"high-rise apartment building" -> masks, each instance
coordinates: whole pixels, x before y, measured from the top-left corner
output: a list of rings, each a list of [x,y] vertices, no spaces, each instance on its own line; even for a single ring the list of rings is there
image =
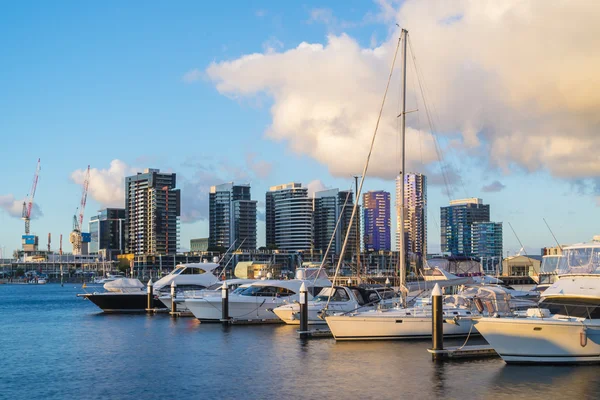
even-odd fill
[[[380,251],[384,250],[387,251],[391,250],[391,232],[390,227],[391,223],[390,218],[390,193],[385,191],[369,191],[363,195],[363,221],[364,231],[363,238],[364,242],[363,246],[365,252]]]
[[[450,201],[450,205],[445,207],[441,207],[441,217],[440,221],[441,237],[441,251],[453,254],[451,255],[477,256],[473,250],[472,225],[476,222],[490,222],[490,209],[489,205],[483,204],[482,200],[478,198],[468,198],[464,199]]]
[[[405,247],[409,259],[414,260],[418,262],[423,260],[427,253],[427,180],[425,175],[418,173],[408,173],[404,175],[404,216],[400,216],[401,180],[400,176],[396,179],[397,205],[397,228],[403,223],[405,234]],[[396,236],[397,249],[400,249],[400,239],[399,234],[400,228]]]
[[[142,173],[138,173],[133,176],[126,177],[125,184],[126,203],[125,214],[126,223],[125,224],[126,252],[140,255],[147,254],[175,254],[179,243],[180,192],[176,187],[176,173],[161,173],[159,169],[147,169]]]
[[[308,197],[308,189],[303,187],[300,183],[289,183],[271,187],[266,194],[266,246],[291,251],[307,250],[311,249],[312,243],[312,233],[313,205],[312,199]]]
[[[356,228],[359,224],[359,214],[356,215],[354,222],[350,228],[350,221],[354,205],[353,191],[339,191],[337,188],[328,190],[316,192],[313,199],[313,248],[324,253],[327,249],[333,236],[333,239],[329,254],[340,255],[344,241],[349,228],[350,229],[347,246],[345,252],[345,258],[351,259],[355,254],[357,245]],[[339,225],[337,230],[334,229],[339,219]]]
[[[495,268],[501,264],[503,256],[503,230],[501,222],[474,222],[471,227],[472,247],[473,254],[481,259],[481,262],[486,273],[491,273],[500,272]]]
[[[256,216],[257,202],[251,199],[250,188],[250,184],[236,185],[232,183],[227,183],[211,187],[209,195],[209,247],[219,247],[229,248],[232,244],[236,248],[252,250],[256,249]]]
[[[89,223],[90,240],[89,250],[90,254],[99,254],[105,259],[114,259],[116,256],[125,252],[125,226],[126,222],[125,215],[125,209],[121,208],[107,208],[99,211],[98,215],[92,216]]]

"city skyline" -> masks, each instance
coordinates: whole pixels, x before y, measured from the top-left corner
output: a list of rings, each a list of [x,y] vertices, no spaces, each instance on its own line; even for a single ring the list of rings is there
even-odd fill
[[[494,220],[511,223],[529,253],[555,243],[542,218],[546,219],[561,243],[582,242],[599,233],[593,222],[600,217],[600,166],[591,151],[595,137],[594,111],[600,101],[586,82],[593,82],[594,64],[584,58],[596,48],[593,17],[581,3],[569,6],[575,18],[557,21],[561,5],[549,4],[540,7],[506,4],[504,8],[458,4],[431,7],[412,1],[399,3],[351,1],[341,5],[307,1],[301,5],[266,2],[259,7],[243,3],[237,7],[207,6],[184,1],[176,8],[155,4],[144,8],[114,3],[57,7],[41,4],[34,9],[18,3],[5,7],[0,19],[0,42],[5,50],[1,71],[4,78],[0,104],[5,112],[0,124],[3,139],[0,164],[5,172],[0,197],[0,247],[5,257],[20,247],[24,226],[21,218],[22,200],[28,195],[37,158],[41,158],[41,172],[31,220],[31,231],[40,237],[39,248],[45,248],[47,233],[52,233],[52,248],[58,250],[58,236],[68,237],[78,204],[86,165],[91,165],[90,191],[83,227],[100,208],[123,207],[125,177],[151,167],[177,173],[181,197],[181,248],[187,248],[190,238],[208,236],[208,193],[211,186],[231,181],[248,182],[259,195],[278,182],[304,182],[312,192],[328,188],[351,189],[354,175],[360,174],[383,90],[392,47],[398,36],[395,23],[407,28],[435,107],[438,147],[428,135],[423,107],[413,102],[415,88],[409,87],[408,110],[420,109],[407,117],[407,169],[428,175],[428,252],[440,250],[439,209],[451,199],[482,196],[494,209]],[[382,130],[363,191],[382,190],[395,193],[393,180],[399,169],[395,110],[385,109]],[[264,199],[257,194],[258,247],[265,236]],[[504,250],[514,253],[521,247],[511,231],[504,230]],[[541,36],[562,38],[551,51],[540,47]],[[527,22],[531,12],[548,28],[541,32]],[[224,17],[237,22],[228,31],[216,22]],[[517,69],[510,61],[515,50],[524,57]],[[554,55],[570,60],[570,68],[559,68]],[[589,41],[577,40],[582,28],[589,32]],[[507,21],[513,23],[510,36],[504,31]],[[398,93],[391,93],[390,107],[396,103]],[[443,168],[439,167],[437,147],[441,150]],[[220,33],[205,40],[207,30]],[[63,239],[63,249],[70,250],[69,240]],[[15,39],[32,44],[21,47]]]

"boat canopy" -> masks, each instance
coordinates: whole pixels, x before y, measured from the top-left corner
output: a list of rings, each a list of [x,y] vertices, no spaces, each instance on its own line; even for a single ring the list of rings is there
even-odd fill
[[[482,265],[477,261],[467,257],[462,258],[456,257],[444,257],[442,258],[434,258],[427,260],[427,265],[431,267],[436,267],[455,275],[459,277],[470,276],[479,276],[483,275]]]
[[[600,274],[600,241],[592,241],[594,242],[575,245],[563,248],[563,255],[559,259],[557,271],[560,274]]]
[[[124,278],[120,278],[113,281],[108,282],[103,285],[104,289],[110,292],[137,292],[143,290],[145,287],[143,283],[137,279]]]

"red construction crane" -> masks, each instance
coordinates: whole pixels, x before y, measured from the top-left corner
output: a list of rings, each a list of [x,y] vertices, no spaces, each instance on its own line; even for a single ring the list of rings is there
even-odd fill
[[[35,173],[33,179],[32,186],[27,199],[23,203],[22,219],[25,221],[25,234],[28,235],[30,234],[30,220],[33,203],[40,171],[41,167],[40,166],[40,159],[38,159]]]

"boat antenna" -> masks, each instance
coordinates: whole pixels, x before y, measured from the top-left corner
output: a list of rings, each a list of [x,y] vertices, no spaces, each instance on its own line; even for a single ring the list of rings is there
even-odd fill
[[[360,184],[357,190],[357,197],[360,197],[365,178],[366,178],[371,156],[373,150],[378,129],[383,111],[395,65],[398,52],[403,35],[402,34],[398,41],[391,66],[389,74],[380,109],[366,160],[361,177]],[[333,289],[342,263],[344,254],[347,246],[351,230],[352,229],[347,229],[344,241],[336,268],[334,277],[331,288]],[[350,219],[348,226],[353,226],[354,220],[356,216],[358,204],[354,204],[353,210]],[[403,30],[401,31],[404,33],[407,31]],[[328,306],[329,300],[326,306]]]
[[[544,217],[543,220],[545,223],[547,227],[555,241],[558,247],[559,247],[561,251],[561,253],[563,249],[562,247],[558,241],[552,230],[549,225],[545,219]]]
[[[510,222],[508,222],[509,225],[513,233],[517,239],[521,247],[521,248],[525,254],[526,257],[528,257],[528,255],[521,241],[515,231]]]
[[[227,267],[233,258],[234,257],[230,257],[225,265],[222,270],[218,277],[220,279],[225,273]],[[224,255],[220,258],[218,263],[220,263],[231,249],[234,245],[237,240],[237,238],[228,249]],[[239,250],[244,243],[246,239],[245,237],[244,239],[240,244],[235,250],[235,251]]]

